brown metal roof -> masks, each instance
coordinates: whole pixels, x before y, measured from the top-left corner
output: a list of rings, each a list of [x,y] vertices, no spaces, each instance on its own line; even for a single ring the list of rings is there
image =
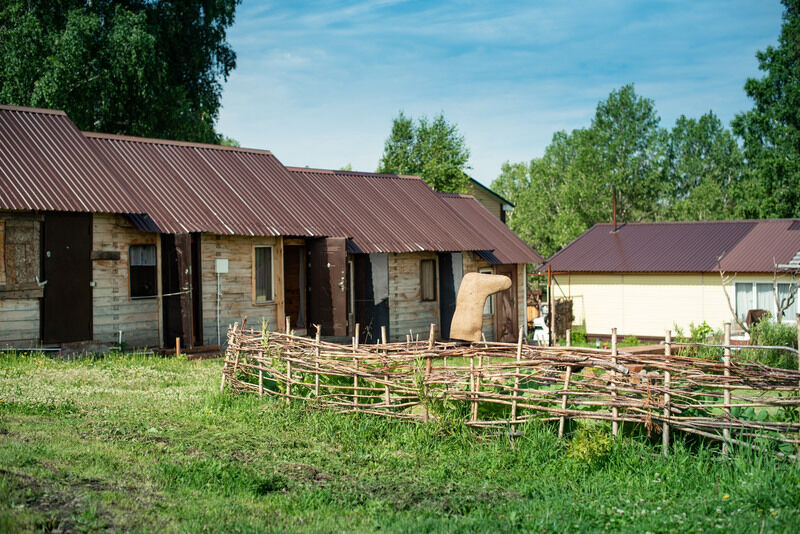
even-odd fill
[[[595,225],[547,260],[554,271],[588,272],[717,272],[717,259],[722,255],[721,268],[729,272],[772,272],[775,264],[787,264],[800,249],[800,225],[797,218],[768,220],[632,223],[622,225],[617,232],[612,232],[612,225],[605,223]]]
[[[138,197],[146,212],[163,233],[206,232],[220,234],[251,235],[346,236],[343,229],[269,151],[91,133],[84,134],[108,167],[112,168]]]
[[[437,193],[440,199],[467,224],[493,245],[491,251],[482,251],[481,256],[492,264],[539,263],[544,259],[539,254],[472,196],[468,195]]]
[[[99,160],[77,128],[63,112],[22,107],[0,106],[0,209],[123,213],[142,213],[141,207]]]
[[[450,251],[493,249],[493,245],[444,205],[433,190],[418,177],[412,176],[288,167],[297,181],[317,198],[345,229],[346,235],[352,238],[349,247],[352,252],[374,253],[379,252]]]

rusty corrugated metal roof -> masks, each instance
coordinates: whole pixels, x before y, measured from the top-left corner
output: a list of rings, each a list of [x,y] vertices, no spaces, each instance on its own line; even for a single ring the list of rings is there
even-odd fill
[[[775,264],[788,263],[800,249],[800,225],[797,219],[634,223],[623,224],[613,233],[611,224],[603,223],[594,226],[549,259],[548,263],[554,271],[589,272],[712,272],[718,270],[717,259],[722,255],[721,268],[729,272],[772,272]]]
[[[434,191],[418,177],[412,176],[288,167],[289,171],[321,202],[326,201],[325,206],[345,229],[346,235],[352,238],[348,248],[353,252],[373,253],[380,252],[452,251],[492,249],[494,245],[477,233],[443,204]]]
[[[437,193],[438,197],[466,223],[493,245],[492,251],[482,251],[481,256],[492,264],[537,263],[543,262],[543,257],[518,236],[471,195]]]
[[[0,106],[0,208],[14,210],[34,210],[121,213],[142,213],[141,206],[99,160],[80,131],[63,112],[10,106]]]
[[[84,134],[108,167],[112,168],[137,196],[145,211],[163,233],[201,232],[242,235],[345,236],[341,227],[269,151],[93,133]]]

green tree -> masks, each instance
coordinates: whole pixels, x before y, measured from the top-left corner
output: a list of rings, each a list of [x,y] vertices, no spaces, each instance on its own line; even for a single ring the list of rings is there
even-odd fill
[[[740,215],[747,217],[800,217],[800,0],[783,0],[784,9],[781,33],[776,47],[770,46],[756,54],[760,69],[766,73],[762,79],[748,78],[744,87],[747,94],[754,102],[754,108],[736,116],[732,124],[734,133],[742,138],[749,171],[742,189],[739,211]]]
[[[664,180],[665,196],[663,217],[673,220],[717,220],[735,217],[736,195],[739,189],[744,168],[743,154],[733,135],[712,111],[696,119],[679,116],[669,136]]]
[[[221,78],[225,80],[235,65],[235,54],[226,40],[226,29],[232,24],[237,0],[121,0],[8,0],[0,9],[0,103],[63,109],[81,129],[95,131],[218,143],[222,138],[213,130],[220,106]]]
[[[436,191],[462,193],[467,191],[469,178],[465,171],[468,167],[469,151],[456,125],[447,122],[442,113],[431,120],[424,116],[415,122],[401,111],[393,121],[391,133],[386,141],[377,172],[395,174],[409,174],[418,175]]]

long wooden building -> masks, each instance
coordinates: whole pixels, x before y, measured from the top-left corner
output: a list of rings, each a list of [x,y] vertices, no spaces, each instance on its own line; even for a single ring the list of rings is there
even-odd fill
[[[266,321],[271,328],[281,328],[287,316],[298,333],[313,333],[311,325],[320,324],[324,336],[350,336],[359,322],[364,343],[375,340],[384,325],[393,339],[405,339],[406,334],[426,336],[430,322],[440,326],[439,336],[446,338],[462,274],[476,270],[509,274],[513,288],[486,303],[484,329],[488,339],[512,339],[524,315],[525,264],[543,260],[471,196],[436,194],[418,177],[285,167],[268,151],[80,132],[61,111],[0,106],[0,346],[22,347],[88,341],[111,344],[122,340],[130,346],[171,347],[179,337],[185,347],[222,344],[228,325],[246,315],[250,324]]]

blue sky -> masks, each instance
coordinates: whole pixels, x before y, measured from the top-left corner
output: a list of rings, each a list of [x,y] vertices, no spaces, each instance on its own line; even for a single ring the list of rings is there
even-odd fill
[[[415,117],[443,112],[449,121],[457,123],[471,151],[470,174],[487,185],[497,176],[504,161],[526,161],[542,155],[554,132],[588,126],[598,101],[625,83],[635,83],[637,94],[653,99],[665,127],[682,114],[695,118],[712,109],[727,125],[738,111],[752,107],[742,88],[747,77],[760,76],[754,52],[778,41],[782,9],[778,0],[615,1],[441,2],[378,0],[355,2],[262,2],[243,0],[227,37],[238,55],[237,67],[224,85],[218,130],[249,147],[270,149],[284,164],[338,169],[350,162],[355,170],[375,170],[393,119],[400,110]]]

